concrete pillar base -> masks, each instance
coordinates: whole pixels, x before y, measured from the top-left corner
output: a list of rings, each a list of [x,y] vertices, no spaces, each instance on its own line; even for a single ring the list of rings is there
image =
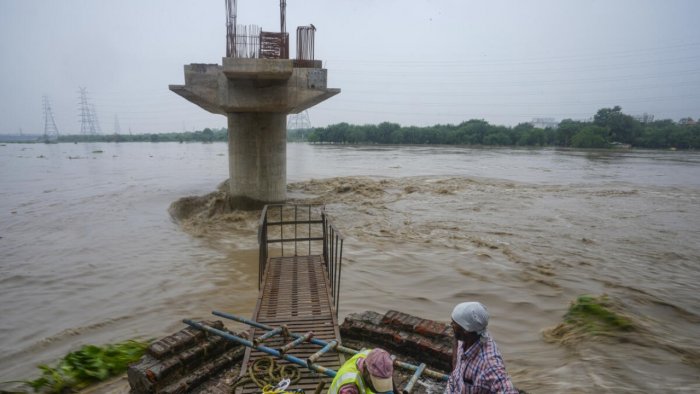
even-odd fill
[[[275,113],[255,112],[253,113],[228,113],[229,171],[230,175],[229,188],[229,202],[232,208],[239,209],[257,209],[268,203],[282,203],[286,201],[286,113]]]
[[[260,210],[267,204],[285,203],[282,201],[264,201],[251,199],[247,197],[241,196],[228,196],[228,203],[231,210],[240,210],[247,211]]]

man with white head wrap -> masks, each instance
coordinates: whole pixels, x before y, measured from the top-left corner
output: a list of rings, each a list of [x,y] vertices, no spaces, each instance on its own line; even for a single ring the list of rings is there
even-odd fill
[[[504,362],[495,342],[487,332],[489,317],[486,307],[478,302],[464,302],[455,306],[451,315],[455,341],[453,348],[453,369],[444,394],[499,393],[517,394],[518,390],[514,387],[505,369]]]

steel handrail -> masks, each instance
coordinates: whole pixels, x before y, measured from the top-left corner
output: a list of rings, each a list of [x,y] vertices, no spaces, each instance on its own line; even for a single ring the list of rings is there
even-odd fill
[[[298,255],[300,244],[306,243],[307,250],[310,255],[314,246],[318,241],[322,248],[322,256],[329,282],[332,300],[331,304],[338,316],[340,289],[340,282],[342,259],[342,252],[344,239],[341,233],[334,224],[332,224],[324,206],[319,204],[268,204],[263,208],[259,222],[258,234],[259,250],[259,290],[261,286],[270,253],[269,248],[271,244],[279,245],[283,258],[285,254],[285,245],[293,244],[294,257]],[[279,228],[279,237],[275,238],[269,236],[271,227]],[[285,235],[285,226],[293,226],[293,236]],[[312,236],[313,229],[318,229],[319,224],[322,233],[322,237]],[[315,208],[320,210],[320,219],[316,219],[312,213]],[[291,212],[285,210],[293,209],[293,220],[284,217],[286,212],[288,217]],[[279,215],[278,219],[275,215]]]

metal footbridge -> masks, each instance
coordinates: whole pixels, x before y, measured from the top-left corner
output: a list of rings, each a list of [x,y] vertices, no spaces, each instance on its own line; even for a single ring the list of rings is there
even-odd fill
[[[330,221],[322,206],[312,205],[268,205],[263,210],[260,221],[258,237],[260,248],[259,271],[259,297],[251,320],[215,310],[214,315],[250,325],[247,339],[189,320],[184,323],[247,346],[240,373],[240,379],[255,375],[257,366],[266,363],[272,355],[278,367],[283,371],[289,365],[300,366],[292,387],[309,393],[325,391],[345,359],[359,351],[342,346],[338,323],[338,309],[343,241],[341,234]],[[419,376],[425,375],[438,380],[447,380],[447,375],[424,368],[426,364],[414,365],[395,360],[394,366],[413,371],[413,375],[403,389],[403,393],[410,393]],[[235,390],[235,394],[252,394],[261,392],[260,382],[252,380],[238,386]]]

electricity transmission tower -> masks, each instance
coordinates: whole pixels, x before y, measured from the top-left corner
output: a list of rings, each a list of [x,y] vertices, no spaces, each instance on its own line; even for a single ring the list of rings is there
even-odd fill
[[[311,125],[307,110],[297,114],[289,115],[288,119],[287,126],[288,133],[292,132],[291,140],[298,141],[302,141],[306,140],[307,136],[311,129]]]
[[[98,133],[100,130],[99,122],[97,120],[95,109],[94,105],[88,104],[87,88],[79,87],[80,100],[79,107],[80,114],[79,115],[81,123],[81,134],[89,134],[93,135]]]
[[[47,141],[53,140],[57,140],[59,135],[59,131],[56,125],[49,100],[47,96],[43,96],[43,106],[44,128],[44,140]]]
[[[307,130],[312,127],[309,118],[307,110],[297,114],[290,115],[287,124],[287,130]]]

